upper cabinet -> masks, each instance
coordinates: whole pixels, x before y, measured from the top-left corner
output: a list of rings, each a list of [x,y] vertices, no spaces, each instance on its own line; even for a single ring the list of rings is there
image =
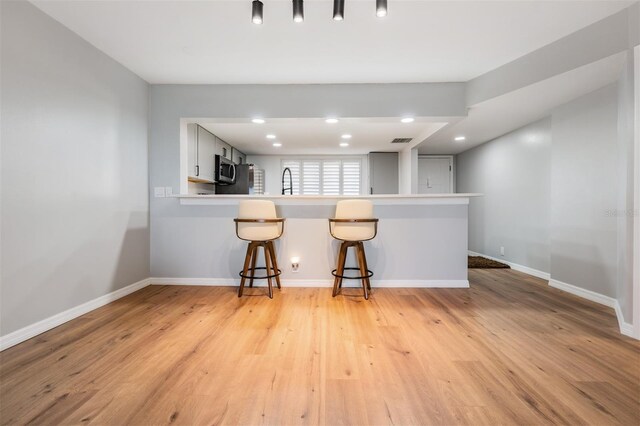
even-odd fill
[[[219,155],[232,161],[237,164],[246,164],[246,155],[233,147],[198,124],[193,123],[187,125],[188,143],[188,179],[193,182],[206,183],[215,183],[215,175],[214,171],[215,163],[215,155]]]
[[[231,160],[236,164],[246,164],[246,154],[243,153],[235,148],[232,148],[232,155]]]
[[[196,124],[187,124],[188,136],[188,170],[189,180],[196,182],[209,183],[214,183],[214,165],[215,161],[214,157],[216,153],[216,137],[205,129]]]
[[[220,155],[221,156],[230,160],[232,160],[232,146],[227,143],[221,139],[215,136],[216,140],[216,154]]]

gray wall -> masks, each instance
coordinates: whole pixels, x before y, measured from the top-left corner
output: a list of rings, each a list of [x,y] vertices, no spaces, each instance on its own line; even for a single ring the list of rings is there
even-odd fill
[[[617,130],[618,113],[617,104],[617,86],[613,84],[582,97],[558,108],[552,115],[551,220],[551,278],[611,297],[617,296],[617,216],[608,212],[615,211],[617,204],[618,177]]]
[[[549,273],[549,212],[551,145],[551,120],[546,118],[458,155],[456,159],[456,183],[458,192],[467,193],[473,192],[484,193],[483,197],[471,199],[469,210],[469,250],[506,260]],[[505,247],[505,257],[500,256],[500,246]]]
[[[145,278],[149,276],[149,248],[147,154],[148,84],[27,2],[1,1],[1,103],[2,125],[1,192],[1,335],[6,334]]]
[[[457,183],[459,192],[482,192],[485,196],[471,201],[469,211],[469,250],[500,258],[499,247],[505,246],[505,260],[550,273],[551,278],[608,296],[626,301],[627,288],[619,284],[619,256],[630,256],[630,252],[618,248],[619,240],[627,241],[618,229],[618,222],[628,220],[618,216],[619,191],[627,192],[627,187],[620,184],[621,165],[632,158],[618,153],[618,84],[613,84],[581,97],[554,110],[549,117],[458,155],[457,160]],[[622,173],[626,179],[627,171],[625,167]],[[631,312],[627,306],[628,320]]]
[[[266,118],[281,117],[321,117],[333,115],[345,117],[376,117],[401,116],[410,111],[417,116],[449,117],[466,115],[464,83],[437,83],[429,84],[262,85],[152,85],[150,91],[150,185],[180,187],[180,119],[206,117],[231,118],[261,116]],[[210,232],[218,232],[215,228],[205,231],[208,221],[201,217],[213,211],[199,206],[189,207],[179,205],[175,199],[152,198],[150,204],[151,226],[151,274],[155,277],[211,277],[220,278],[229,276],[229,264],[212,270],[209,262],[216,262],[205,256],[223,249],[232,230],[228,228],[220,234],[226,238],[211,238]],[[275,190],[272,183],[267,190],[272,193],[279,191],[279,183]],[[236,265],[239,257],[232,260]],[[232,266],[235,275],[237,268]],[[170,244],[167,236],[171,235]]]
[[[452,205],[374,205],[374,213],[380,220],[378,234],[374,240],[365,243],[368,262],[375,274],[373,279],[386,281],[388,286],[415,285],[408,282],[442,281],[467,279],[467,204]],[[211,278],[228,285],[236,282],[244,259],[247,243],[236,238],[233,220],[238,211],[237,205],[180,205],[176,198],[159,199],[163,215],[153,219],[153,276],[175,278]],[[281,205],[276,201],[279,216],[286,218],[284,236],[275,243],[283,280],[311,280],[306,285],[314,286],[332,279],[331,270],[335,268],[338,241],[330,237],[327,218],[334,216],[335,206],[318,204],[296,205]],[[300,270],[296,273],[292,272],[289,259],[293,256],[300,256]],[[414,244],[406,244],[409,240],[424,241],[417,252]],[[350,252],[349,264],[354,266],[355,262]],[[351,285],[358,285],[358,281],[350,281]]]

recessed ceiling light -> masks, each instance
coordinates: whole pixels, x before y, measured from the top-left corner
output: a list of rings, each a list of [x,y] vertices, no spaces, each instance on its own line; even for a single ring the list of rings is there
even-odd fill
[[[401,121],[403,123],[409,123],[414,122],[415,119],[412,117],[404,117],[406,118],[402,118]]]
[[[345,142],[341,142],[343,143],[340,143],[340,147],[348,147],[349,145],[349,144]]]
[[[272,134],[267,134],[266,137],[268,139],[275,139],[276,137],[276,135]]]
[[[387,14],[387,0],[376,0],[376,13],[377,17],[385,17]]]
[[[265,120],[261,118],[256,118],[252,119],[252,122],[256,124],[264,124],[265,122]]]
[[[272,146],[277,147],[281,147],[282,145],[282,144],[277,142],[272,144],[274,145]]]
[[[352,135],[350,134],[344,134],[340,137],[343,139],[351,139],[352,137]]]
[[[456,141],[462,141],[466,140],[466,137],[464,136],[458,136],[453,139]]]
[[[329,124],[333,124],[338,123],[338,119],[336,118],[328,118],[324,121]]]

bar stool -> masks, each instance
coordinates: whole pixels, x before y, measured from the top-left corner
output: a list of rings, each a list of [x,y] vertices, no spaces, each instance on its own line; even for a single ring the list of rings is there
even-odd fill
[[[264,200],[244,200],[239,203],[239,217],[234,220],[236,228],[236,234],[238,238],[249,242],[245,258],[243,270],[239,273],[241,281],[238,293],[238,297],[242,296],[246,279],[249,279],[249,287],[253,287],[253,280],[258,279],[267,279],[268,285],[269,298],[273,298],[272,278],[274,278],[279,289],[281,288],[280,277],[281,271],[278,267],[273,241],[281,237],[283,232],[285,219],[277,218],[275,205],[272,201]],[[265,260],[265,267],[256,267],[259,246],[263,248]],[[260,276],[255,275],[255,270],[265,270],[266,275]]]
[[[368,299],[371,288],[370,279],[374,272],[368,269],[363,242],[373,239],[377,234],[378,219],[373,218],[373,206],[370,200],[342,200],[337,203],[335,218],[329,220],[329,229],[332,237],[342,241],[338,254],[337,267],[331,273],[335,277],[333,289],[333,298],[337,295],[342,286],[343,279],[361,279],[365,299]],[[348,247],[355,247],[359,267],[345,267]],[[344,270],[359,270],[360,276],[344,276]]]

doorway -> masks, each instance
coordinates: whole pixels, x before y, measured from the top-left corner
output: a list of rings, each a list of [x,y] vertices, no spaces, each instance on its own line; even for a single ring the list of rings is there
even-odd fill
[[[418,194],[432,194],[453,193],[453,156],[420,156],[418,159]]]

